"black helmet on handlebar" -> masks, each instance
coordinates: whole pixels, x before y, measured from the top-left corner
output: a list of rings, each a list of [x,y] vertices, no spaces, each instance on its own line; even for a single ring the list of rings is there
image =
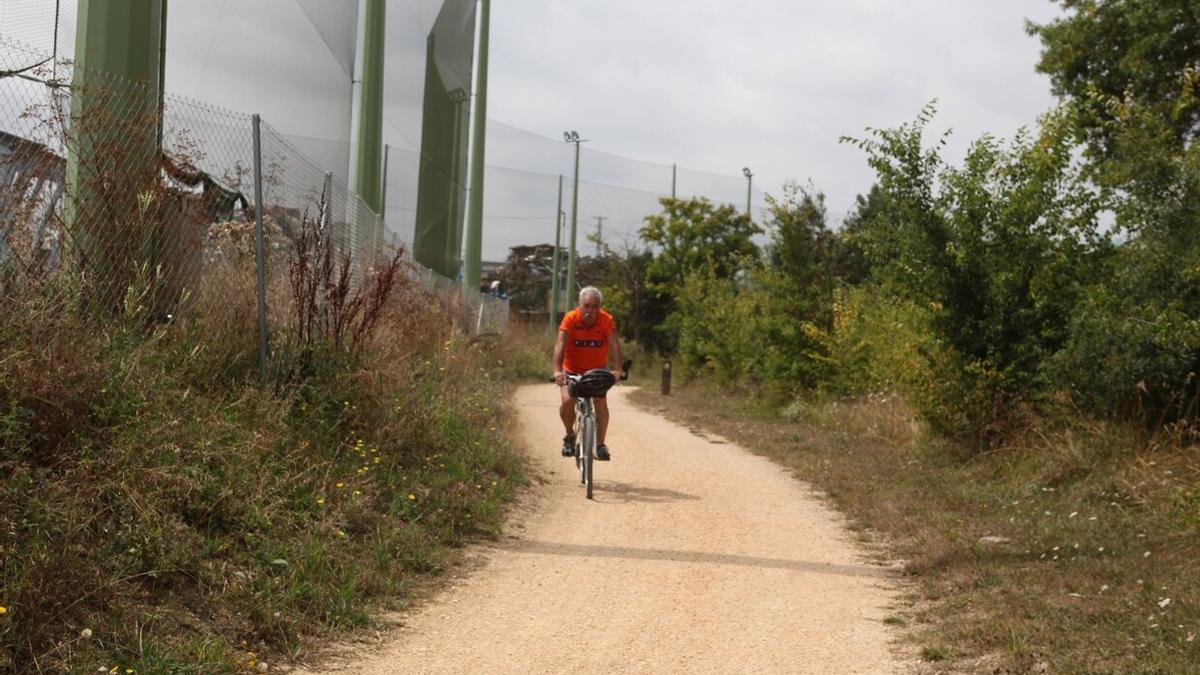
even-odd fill
[[[568,392],[571,397],[597,397],[602,396],[615,384],[616,380],[612,372],[603,368],[588,370],[576,380],[569,384]]]

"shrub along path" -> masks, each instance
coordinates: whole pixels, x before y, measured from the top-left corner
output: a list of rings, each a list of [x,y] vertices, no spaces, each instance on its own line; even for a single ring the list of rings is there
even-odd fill
[[[401,631],[379,648],[331,666],[334,671],[357,673],[462,672],[704,671],[896,673],[908,669],[883,621],[899,598],[888,570],[870,562],[852,541],[839,517],[781,467],[721,439],[704,436],[630,405],[626,386],[609,393],[614,421],[609,437],[615,460],[598,464],[595,500],[585,501],[572,461],[558,456],[557,391],[550,385],[529,385],[516,391],[520,439],[544,479],[524,513],[503,540],[480,551],[481,566],[404,619]]]

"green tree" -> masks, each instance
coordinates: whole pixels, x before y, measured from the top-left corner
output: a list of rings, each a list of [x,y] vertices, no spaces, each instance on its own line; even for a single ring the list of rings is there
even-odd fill
[[[1200,127],[1200,100],[1197,96],[1200,85],[1200,17],[1194,0],[1060,0],[1066,15],[1045,24],[1028,23],[1027,32],[1040,38],[1044,48],[1037,69],[1050,76],[1053,92],[1071,104],[1093,149],[1108,158],[1122,153],[1111,123],[1120,119],[1130,106],[1153,111],[1155,122],[1177,148],[1191,142]]]
[[[1070,340],[1055,362],[1055,373],[1086,409],[1098,414],[1141,417],[1149,424],[1196,415],[1200,362],[1200,272],[1200,154],[1194,141],[1200,128],[1200,20],[1195,3],[1182,0],[1063,1],[1067,15],[1046,25],[1029,25],[1030,32],[1041,38],[1044,49],[1039,69],[1050,75],[1055,91],[1076,114],[1080,137],[1088,142],[1091,180],[1114,193],[1115,226],[1126,239],[1113,253],[1105,276],[1086,290],[1086,298],[1073,320]]]
[[[989,135],[973,143],[961,167],[951,167],[939,156],[941,143],[925,148],[924,131],[935,111],[931,103],[913,123],[887,130],[874,130],[867,140],[850,140],[866,151],[888,201],[890,227],[874,229],[872,250],[895,252],[895,258],[879,260],[887,266],[887,282],[907,297],[930,309],[932,329],[947,351],[928,358],[940,368],[945,389],[923,413],[943,432],[987,440],[1015,407],[1037,401],[1045,391],[1043,364],[1066,343],[1070,317],[1082,285],[1091,279],[1093,255],[1099,244],[1096,223],[1102,201],[1073,160],[1073,131],[1070,115],[1056,111],[1044,117],[1036,136],[1022,131],[1007,149]]]
[[[872,186],[867,196],[857,195],[854,209],[845,219],[840,230],[836,232],[833,242],[833,271],[836,277],[848,284],[855,285],[871,279],[873,268],[872,259],[892,259],[892,252],[880,251],[873,256],[867,249],[871,241],[880,239],[871,235],[872,230],[888,227],[888,214],[885,194],[877,184]]]
[[[603,265],[598,268],[596,285],[603,291],[606,310],[619,318],[618,327],[623,339],[643,344],[653,327],[665,318],[658,312],[661,308],[655,306],[652,295],[647,286],[647,270],[654,257],[652,252],[626,241],[621,243],[620,248],[614,248],[606,242],[601,242],[603,254],[597,259]]]
[[[760,251],[751,238],[763,230],[748,216],[729,204],[716,205],[704,198],[680,199],[662,198],[663,211],[647,217],[639,232],[641,239],[656,251],[646,270],[647,307],[666,318],[646,338],[647,346],[663,353],[671,351],[676,343],[677,329],[672,328],[672,315],[677,308],[679,296],[690,274],[701,271],[718,279],[727,279],[759,263]]]
[[[832,289],[832,235],[828,227],[824,194],[811,187],[805,187],[795,183],[789,183],[784,186],[782,198],[768,197],[772,243],[769,256],[771,265],[781,273],[795,292],[795,302],[803,304],[803,308],[797,307],[795,314],[810,317],[829,306]]]
[[[762,310],[755,323],[760,342],[758,363],[764,371],[758,374],[762,380],[780,382],[789,394],[818,386],[826,375],[825,339],[831,326],[834,283],[834,236],[828,227],[824,195],[811,186],[790,183],[785,185],[781,198],[768,197],[769,213],[768,227],[772,236],[768,268],[752,276],[756,291],[763,293]]]
[[[757,260],[760,251],[751,238],[763,230],[748,217],[731,204],[715,205],[704,197],[687,199],[660,198],[663,211],[647,217],[639,233],[643,241],[657,248],[657,253],[648,271],[653,283],[670,290],[672,286],[681,287],[690,272],[709,267],[717,278],[728,278]]]

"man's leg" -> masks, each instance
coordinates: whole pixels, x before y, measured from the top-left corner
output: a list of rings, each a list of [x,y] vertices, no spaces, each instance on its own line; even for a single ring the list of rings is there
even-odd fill
[[[560,389],[562,400],[560,406],[560,417],[564,425],[565,431],[561,453],[565,457],[570,457],[575,455],[575,436],[574,432],[575,414],[575,400],[568,395],[568,386],[562,386]]]
[[[597,444],[605,444],[606,432],[609,420],[609,412],[606,398],[593,398],[597,420]]]
[[[564,385],[560,387],[561,400],[560,409],[560,417],[564,425],[565,435],[571,435],[574,433],[575,413],[575,399],[570,397],[568,391],[568,387]]]
[[[609,461],[611,457],[610,453],[605,442],[606,433],[609,420],[609,412],[606,398],[599,398],[594,399],[597,421],[597,444],[596,455],[597,459],[604,461]]]

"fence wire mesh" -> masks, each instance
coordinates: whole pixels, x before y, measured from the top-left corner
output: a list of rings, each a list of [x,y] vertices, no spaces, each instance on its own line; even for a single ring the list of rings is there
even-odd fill
[[[256,312],[256,275],[253,118],[170,94],[160,97],[153,87],[59,62],[43,64],[0,78],[0,294],[16,294],[55,285],[72,288],[78,306],[101,317],[140,312],[149,322],[223,321],[246,327]],[[327,169],[308,159],[269,123],[261,126],[266,293],[272,334],[296,328],[295,259],[304,245],[305,230],[318,227],[332,259],[349,267],[346,279],[351,288],[375,279],[408,242]],[[460,293],[460,284],[407,262],[406,267],[432,297],[459,313],[463,328],[502,333],[507,320],[506,308],[476,292]],[[40,56],[14,41],[0,37],[0,64],[23,65]]]
[[[0,132],[4,132],[4,213],[23,213],[19,227],[12,216],[4,218],[0,260],[24,259],[23,275],[48,268],[80,271],[95,285],[97,306],[118,307],[134,281],[153,278],[156,312],[200,309],[205,294],[231,298],[233,271],[252,250],[252,147],[249,116],[171,94],[162,99],[162,123],[149,124],[148,92],[135,93],[136,85],[75,76],[75,69],[55,57],[70,53],[75,19],[73,3],[45,0],[14,0],[0,4],[0,72]],[[699,197],[744,208],[748,200],[755,221],[765,222],[765,195],[756,185],[751,190],[736,168],[724,175],[631,158],[595,149],[600,140],[582,144],[578,200],[572,192],[573,147],[561,140],[488,120],[483,225],[484,290],[499,266],[538,246],[569,245],[572,204],[577,201],[576,247],[581,258],[598,257],[607,247],[618,251],[642,248],[639,232],[647,216],[660,211],[663,196]],[[387,151],[384,219],[379,218],[345,186],[346,163],[328,159],[349,157],[348,126],[298,128],[291,118],[263,124],[264,208],[269,266],[281,273],[304,216],[315,217],[324,193],[329,242],[339,253],[350,253],[356,280],[375,269],[386,246],[418,247],[418,210],[429,214],[431,201],[446,201],[451,223],[434,246],[443,281],[432,283],[436,273],[416,272],[432,291],[461,286],[462,206],[467,189],[464,167],[431,160],[420,133],[418,81],[429,75],[414,63],[405,72],[404,103],[385,112]],[[344,37],[350,34],[348,18],[331,14],[317,2],[264,10],[315,26],[335,65],[313,92],[341,91],[337,82],[352,69]],[[71,189],[68,144],[75,143],[86,157],[90,146],[135,155],[152,127],[164,150],[160,166],[145,176],[124,175],[113,181],[113,164],[78,162],[81,180]],[[444,3],[419,2],[425,19],[391,36],[406,44],[424,46]],[[174,224],[152,233],[137,230],[138,217],[170,217]],[[63,204],[86,203],[92,191],[103,196],[104,209],[69,210]],[[82,111],[88,119],[72,137],[70,123],[84,105],[95,105],[101,112]],[[421,181],[433,172],[445,188],[422,193]],[[446,142],[466,146],[462,123]],[[481,293],[467,304],[484,307],[493,296]],[[176,31],[173,44],[186,44],[194,35]],[[124,126],[104,123],[103,117],[122,117]],[[173,60],[168,73],[187,70]],[[119,220],[118,226],[103,227],[104,218]],[[106,265],[125,271],[98,274]],[[559,204],[559,176],[565,178]],[[106,237],[88,236],[101,229]]]

